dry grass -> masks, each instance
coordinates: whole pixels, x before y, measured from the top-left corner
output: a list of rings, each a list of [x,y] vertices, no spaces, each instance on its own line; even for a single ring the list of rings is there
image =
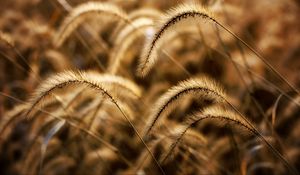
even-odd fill
[[[299,122],[300,103],[298,90],[300,82],[298,77],[299,61],[300,30],[294,26],[299,26],[299,2],[294,0],[280,1],[262,1],[212,0],[186,1],[179,4],[174,1],[124,1],[114,0],[105,2],[97,1],[66,0],[48,1],[17,0],[13,2],[0,2],[0,72],[0,171],[2,175],[43,174],[51,175],[62,174],[204,174],[277,174],[299,174],[300,169]]]

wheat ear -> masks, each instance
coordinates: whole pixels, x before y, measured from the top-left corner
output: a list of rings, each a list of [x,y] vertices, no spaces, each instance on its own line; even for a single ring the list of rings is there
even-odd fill
[[[213,14],[202,6],[196,3],[186,3],[178,6],[170,10],[165,16],[162,20],[161,24],[158,25],[158,29],[155,36],[145,44],[144,50],[140,60],[140,64],[138,69],[138,73],[141,77],[147,75],[158,59],[157,54],[157,50],[156,45],[161,39],[163,35],[166,31],[170,30],[177,24],[186,20],[193,19],[201,19],[212,22],[223,29],[239,41],[258,57],[270,70],[290,87],[294,91],[298,94],[300,94],[300,92],[285,78],[259,53],[253,48],[233,32],[227,28],[214,17]]]
[[[153,109],[147,122],[147,125],[143,133],[144,136],[148,135],[162,114],[167,115],[172,109],[174,105],[174,104],[178,103],[181,99],[187,95],[192,94],[196,94],[200,96],[200,98],[213,100],[213,102],[218,103],[224,103],[226,98],[226,95],[224,91],[220,85],[214,81],[207,77],[201,77],[197,78],[192,78],[188,80],[181,82],[177,85],[173,87],[169,90],[162,96],[158,99]]]
[[[56,33],[54,38],[53,43],[56,47],[60,47],[63,43],[71,34],[76,28],[89,18],[93,18],[96,16],[104,14],[107,15],[111,16],[116,17],[119,19],[128,23],[130,21],[129,20],[126,13],[120,8],[114,5],[109,3],[97,2],[88,2],[80,5],[72,9],[68,16],[65,18],[62,24],[59,29]]]
[[[70,71],[68,72],[62,73],[50,78],[44,83],[42,85],[37,91],[32,100],[31,103],[32,104],[28,111],[26,115],[28,117],[30,117],[30,114],[34,108],[40,104],[43,99],[56,90],[59,89],[63,88],[70,85],[84,85],[99,92],[109,99],[117,108],[122,114],[133,129],[136,134],[146,148],[149,153],[163,174],[164,174],[163,170],[156,159],[151,151],[131,121],[127,115],[122,109],[117,100],[114,96],[112,92],[107,90],[107,83],[100,82],[96,80],[94,75],[91,76],[87,73],[83,72],[75,73]]]
[[[104,74],[104,75],[91,72],[80,72],[76,73],[71,71],[66,71],[66,72],[55,75],[49,78],[43,83],[41,85],[36,91],[31,100],[32,105],[27,114],[30,116],[31,112],[36,106],[40,105],[44,98],[46,98],[52,93],[56,90],[64,87],[70,85],[78,84],[85,85],[97,90],[102,90],[103,94],[109,97],[112,95],[107,94],[107,90],[102,87],[110,88],[114,84],[118,85],[119,89],[125,89],[134,95],[139,97],[141,94],[141,90],[133,83],[123,78],[117,76],[109,75]]]
[[[161,161],[161,163],[162,163],[168,159],[172,152],[178,144],[188,130],[197,123],[205,119],[213,119],[221,121],[222,120],[224,121],[233,123],[239,126],[241,126],[245,128],[254,134],[256,134],[255,130],[240,116],[236,113],[225,109],[218,106],[211,106],[213,107],[208,107],[206,108],[202,111],[187,117],[188,122],[187,123],[173,143],[163,157]]]
[[[253,124],[242,115],[238,112],[235,111],[233,112],[217,106],[212,106],[214,107],[209,107],[203,110],[203,111],[196,114],[194,119],[192,119],[191,125],[195,124],[196,123],[205,119],[213,119],[222,120],[236,124],[237,126],[241,126],[246,129],[251,133],[261,139],[274,154],[276,156],[281,160],[291,173],[297,175],[297,170],[294,169],[290,164],[278,151],[278,150],[273,147],[266,139],[256,128]]]
[[[138,70],[138,74],[142,76],[143,76],[147,75],[150,70],[154,65],[158,58],[157,56],[157,52],[158,48],[156,47],[158,43],[162,40],[162,36],[168,31],[172,29],[175,25],[176,24],[181,22],[185,20],[197,18],[215,21],[211,13],[204,8],[199,5],[195,3],[191,4],[182,4],[170,10],[161,18],[161,22],[157,26],[157,31],[154,37],[147,42],[144,47],[141,58],[140,59],[140,64]]]

